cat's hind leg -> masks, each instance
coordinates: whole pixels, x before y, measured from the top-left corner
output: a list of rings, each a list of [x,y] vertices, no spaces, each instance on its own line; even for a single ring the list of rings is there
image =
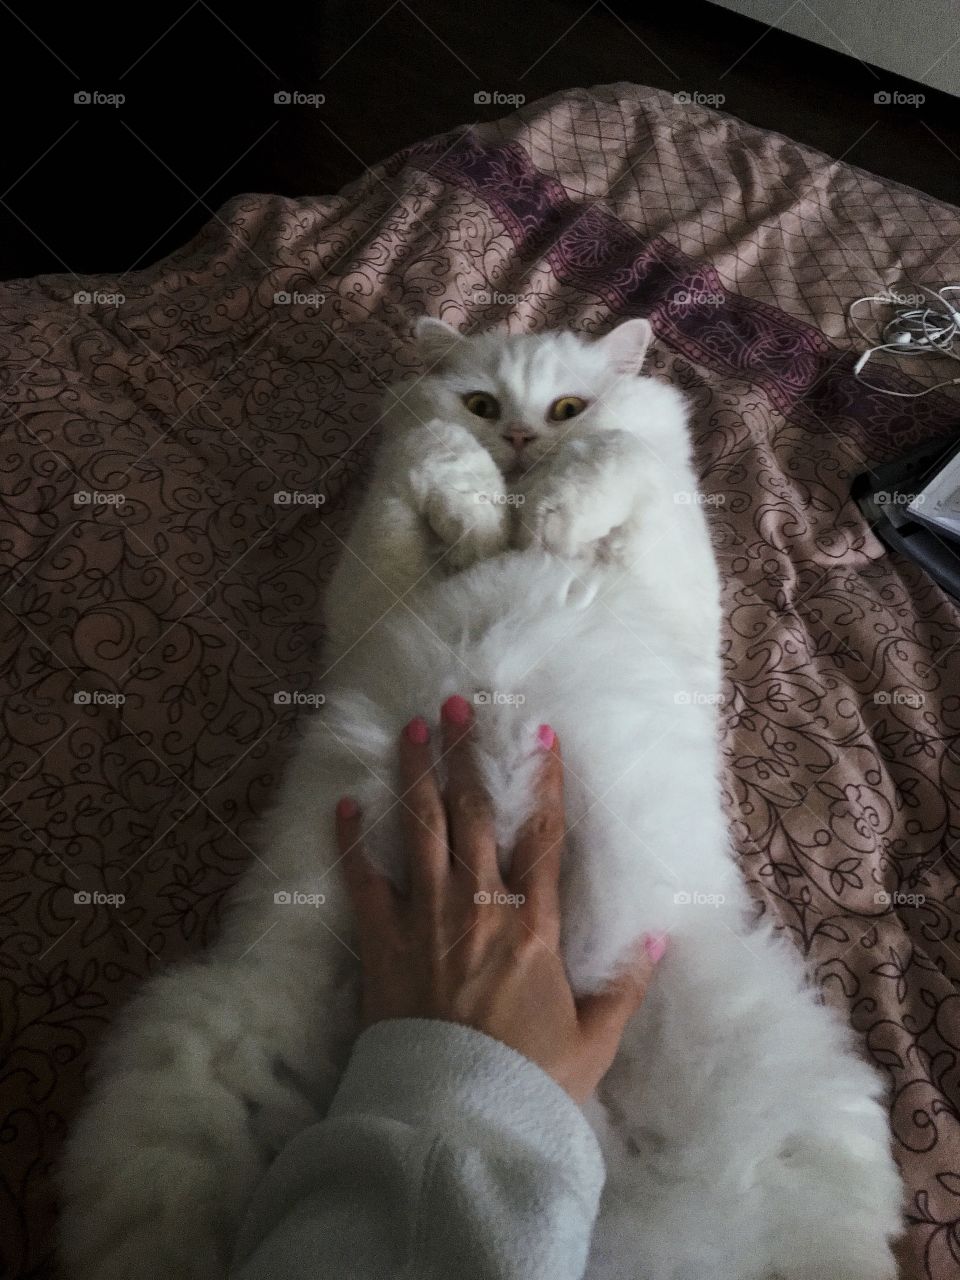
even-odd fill
[[[901,1229],[901,1185],[892,1154],[880,1078],[855,1052],[845,1027],[805,984],[802,962],[787,942],[766,931],[732,928],[718,917],[673,938],[648,1000],[630,1030],[602,1090],[620,1145],[609,1153],[608,1213],[599,1226],[599,1245],[606,1257],[633,1260],[631,1239],[639,1252],[636,1275],[653,1280],[684,1280],[707,1274],[720,1280],[889,1280],[897,1274],[890,1244]]]

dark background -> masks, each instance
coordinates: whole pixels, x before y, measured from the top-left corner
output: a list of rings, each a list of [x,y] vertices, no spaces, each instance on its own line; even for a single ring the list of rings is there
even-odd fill
[[[960,119],[958,100],[696,0],[673,6],[557,0],[491,0],[457,7],[432,0],[338,0],[257,6],[245,12],[220,0],[183,0],[165,7],[123,3],[43,9],[14,0],[0,12],[7,67],[3,82],[5,138],[0,177],[0,278],[55,272],[120,272],[147,265],[186,242],[230,195],[252,190],[294,195],[331,193],[404,144],[456,126],[508,114],[510,107],[475,105],[475,92],[524,93],[528,102],[559,89],[627,79],[675,91],[725,94],[724,110],[945,199],[960,203]],[[926,94],[922,107],[876,105],[874,93],[898,89]],[[326,94],[321,108],[274,104],[280,90]],[[121,107],[74,104],[75,92],[125,93]]]

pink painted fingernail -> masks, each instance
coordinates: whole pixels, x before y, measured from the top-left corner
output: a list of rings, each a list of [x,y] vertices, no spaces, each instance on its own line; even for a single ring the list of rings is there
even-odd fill
[[[408,741],[416,745],[424,745],[429,741],[430,735],[429,728],[424,718],[418,716],[411,720],[406,726],[404,730],[404,734]]]
[[[470,723],[472,716],[470,704],[462,696],[454,695],[449,698],[442,704],[441,713],[443,718],[449,723],[457,727],[464,727]]]
[[[660,932],[645,935],[643,939],[643,947],[650,961],[655,965],[661,960],[667,948],[668,939],[667,934]]]
[[[540,745],[543,749],[548,751],[552,749],[556,740],[556,735],[552,728],[546,724],[541,724],[538,729],[537,734],[537,739]]]
[[[342,820],[348,820],[357,816],[359,812],[359,808],[356,802],[352,798],[344,796],[339,799],[336,808],[337,816]]]

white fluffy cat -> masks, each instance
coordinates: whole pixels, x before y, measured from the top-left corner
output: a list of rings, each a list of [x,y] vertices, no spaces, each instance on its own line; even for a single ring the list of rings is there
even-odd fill
[[[62,1168],[64,1255],[73,1280],[218,1280],[225,1272],[238,1219],[270,1158],[292,1135],[322,1115],[355,1034],[356,965],[349,905],[337,872],[331,813],[343,793],[361,802],[371,857],[401,879],[395,748],[402,726],[416,714],[432,717],[451,693],[475,698],[477,757],[486,778],[505,855],[530,803],[536,726],[545,721],[559,732],[565,759],[569,841],[563,884],[565,960],[576,992],[604,986],[640,934],[667,929],[671,942],[652,989],[588,1112],[604,1146],[609,1174],[587,1274],[593,1280],[891,1280],[901,1197],[877,1075],[856,1056],[849,1033],[807,986],[800,956],[754,917],[730,855],[718,791],[715,710],[719,687],[717,575],[690,460],[683,398],[669,386],[639,375],[651,332],[646,320],[628,321],[592,343],[570,334],[461,337],[439,321],[423,320],[417,334],[428,376],[395,389],[375,474],[328,596],[329,643],[323,712],[309,721],[254,863],[236,890],[224,935],[206,956],[149,982],[105,1043],[92,1096],[76,1124]]]

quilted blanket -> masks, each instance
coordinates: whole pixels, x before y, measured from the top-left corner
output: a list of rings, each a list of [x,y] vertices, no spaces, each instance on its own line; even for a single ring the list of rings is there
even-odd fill
[[[252,823],[270,801],[316,672],[324,590],[378,434],[382,387],[415,368],[410,336],[415,317],[428,312],[470,329],[605,331],[619,317],[648,315],[657,335],[649,370],[685,389],[692,405],[698,466],[724,581],[722,746],[726,803],[743,872],[758,903],[805,953],[825,999],[842,1009],[887,1080],[895,1146],[908,1191],[903,1276],[943,1280],[960,1272],[960,610],[929,578],[878,543],[848,495],[854,475],[957,426],[957,397],[894,398],[857,381],[844,311],[857,296],[960,280],[960,211],[692,102],[633,85],[557,94],[494,124],[464,129],[409,147],[334,197],[238,196],[193,241],[155,266],[120,277],[50,275],[0,286],[0,653],[3,665],[0,806],[0,1235],[4,1275],[49,1275],[54,1204],[49,1173],[83,1089],[84,1067],[115,1012],[149,973],[203,947],[216,931],[221,898],[252,856]],[[905,374],[889,366],[880,385],[910,390]]]

